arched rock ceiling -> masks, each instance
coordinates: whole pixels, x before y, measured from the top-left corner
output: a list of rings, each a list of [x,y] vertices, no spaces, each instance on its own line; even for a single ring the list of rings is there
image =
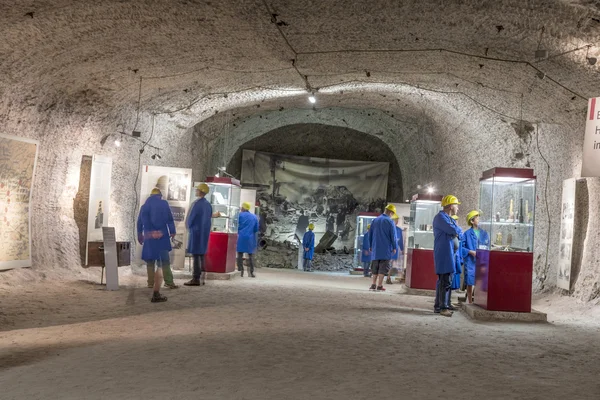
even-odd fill
[[[1,115],[16,107],[36,106],[41,111],[56,109],[131,119],[137,104],[139,83],[142,77],[141,111],[164,112],[168,120],[187,128],[219,111],[252,105],[271,98],[271,108],[305,106],[305,95],[299,96],[307,87],[333,93],[323,106],[337,105],[345,86],[331,86],[349,83],[360,91],[380,92],[381,86],[392,82],[407,90],[427,89],[422,95],[431,97],[439,91],[454,92],[501,112],[533,119],[547,119],[563,112],[579,111],[586,106],[582,98],[597,95],[599,64],[590,67],[585,60],[585,51],[577,51],[536,63],[533,54],[538,47],[547,49],[553,55],[592,43],[589,55],[598,56],[596,42],[600,28],[600,14],[593,1],[468,0],[451,2],[440,0],[383,1],[239,0],[198,1],[190,0],[85,0],[0,1],[0,73]],[[387,97],[373,95],[368,98],[368,108],[389,109]],[[538,70],[548,74],[543,81],[536,77]],[[399,86],[388,86],[387,91],[395,91]]]

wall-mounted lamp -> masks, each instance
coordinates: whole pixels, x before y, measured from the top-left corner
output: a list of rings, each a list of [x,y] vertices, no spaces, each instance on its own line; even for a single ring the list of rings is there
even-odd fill
[[[588,46],[586,50],[586,60],[588,61],[589,65],[595,65],[597,61],[597,58],[595,57],[588,57],[589,49],[590,46]]]
[[[314,94],[311,94],[308,98],[308,99],[311,104],[315,104],[316,102],[316,96],[315,98]]]

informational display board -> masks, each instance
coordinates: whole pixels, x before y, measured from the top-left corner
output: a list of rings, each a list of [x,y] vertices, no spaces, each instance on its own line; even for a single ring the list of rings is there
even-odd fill
[[[176,230],[175,238],[171,238],[171,244],[173,249],[170,254],[171,263],[172,269],[184,269],[187,240],[185,224],[185,219],[189,210],[190,201],[190,197],[192,190],[191,184],[192,170],[188,169],[145,165],[142,167],[140,199],[140,209],[151,193],[152,189],[157,188],[161,190],[163,200],[165,200],[169,203],[174,219]],[[136,257],[140,260],[142,245],[137,245]]]
[[[118,260],[116,240],[115,231],[115,227],[106,227],[106,226],[101,229],[103,238],[105,267],[106,271],[106,290],[119,290],[118,275]]]
[[[30,212],[31,196],[39,144],[37,141],[0,134],[0,270],[31,266],[31,217]]]
[[[588,101],[588,110],[586,120],[584,143],[583,148],[582,177],[600,177],[600,98],[590,98]]]
[[[88,216],[86,250],[86,266],[88,263],[88,250],[87,246],[90,241],[101,241],[103,236],[102,228],[109,225],[110,205],[111,176],[112,170],[112,160],[110,157],[95,155],[92,158],[92,163],[90,181],[90,191],[88,211]]]
[[[563,289],[570,290],[573,252],[572,253],[574,228],[576,191],[576,186],[577,182],[575,178],[571,178],[563,181],[563,186],[561,208],[561,215],[560,238],[558,249],[559,250],[557,280],[557,286]]]

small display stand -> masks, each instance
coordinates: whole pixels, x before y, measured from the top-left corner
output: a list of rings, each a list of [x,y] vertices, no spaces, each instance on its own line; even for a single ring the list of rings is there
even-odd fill
[[[494,168],[484,172],[480,180],[480,194],[479,207],[481,211],[479,227],[488,232],[490,237],[489,244],[478,248],[476,258],[475,304],[489,311],[531,312],[535,200],[536,179],[532,169]]]
[[[363,242],[365,234],[368,231],[367,226],[371,224],[372,221],[380,215],[379,213],[367,212],[360,212],[357,217],[356,228],[356,232],[354,248],[355,249],[354,260],[355,271],[363,271],[361,260]]]
[[[410,218],[408,230],[408,239],[405,283],[408,288],[415,289],[435,290],[437,279],[435,272],[433,252],[434,237],[432,223],[435,216],[441,209],[441,204],[442,196],[430,194],[419,194],[414,196],[410,204]]]
[[[207,199],[211,204],[213,213],[218,212],[222,215],[212,219],[212,226],[205,260],[207,272],[224,273],[234,272],[236,269],[236,251],[238,226],[238,218],[240,210],[240,203],[241,189],[240,182],[236,179],[224,177],[207,177],[206,182],[210,189]]]

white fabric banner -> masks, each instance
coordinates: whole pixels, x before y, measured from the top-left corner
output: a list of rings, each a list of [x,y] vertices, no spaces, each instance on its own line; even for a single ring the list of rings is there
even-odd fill
[[[557,286],[563,289],[570,290],[572,259],[572,250],[574,227],[576,188],[576,179],[572,178],[563,181],[563,187],[561,207],[561,219],[559,249],[559,253],[557,277]]]
[[[112,160],[110,157],[94,155],[92,159],[92,164],[90,178],[90,192],[88,210],[88,220],[86,250],[86,266],[88,263],[88,245],[90,241],[103,241],[103,233],[102,228],[110,225],[109,221],[110,209],[110,198],[112,165]]]
[[[583,159],[581,177],[600,177],[600,103],[599,98],[591,98],[588,102],[588,112],[586,115],[586,124],[583,151]]]
[[[0,270],[31,266],[31,219],[30,210],[31,196],[38,152],[39,142],[14,136],[0,135]]]

